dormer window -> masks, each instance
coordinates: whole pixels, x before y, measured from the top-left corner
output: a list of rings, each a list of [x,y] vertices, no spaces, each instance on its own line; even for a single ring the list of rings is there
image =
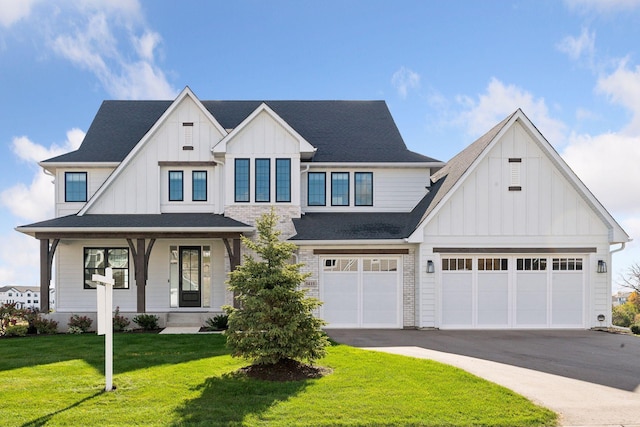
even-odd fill
[[[183,201],[183,171],[169,171],[169,201]]]
[[[349,172],[332,172],[331,177],[331,206],[349,206]]]
[[[65,172],[65,202],[87,202],[87,172]]]

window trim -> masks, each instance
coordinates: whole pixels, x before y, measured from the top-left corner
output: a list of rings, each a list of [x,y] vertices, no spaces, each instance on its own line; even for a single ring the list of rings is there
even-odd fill
[[[326,182],[326,172],[307,172],[307,206],[326,206],[326,196],[327,190],[326,192],[327,187]],[[317,176],[323,175],[323,184],[322,203],[310,203],[310,196],[311,180],[308,178],[312,175]]]
[[[369,206],[369,207],[373,206],[374,190],[373,176],[373,172],[354,172],[354,206]],[[358,195],[358,184],[357,180],[358,176],[363,176],[368,174],[371,178],[370,185],[370,203],[359,203]]]
[[[126,270],[126,280],[122,287],[116,287],[114,283],[113,290],[129,290],[131,285],[130,264],[130,258],[131,255],[129,247],[101,247],[89,246],[87,247],[83,247],[82,268],[83,272],[83,289],[88,290],[94,290],[97,288],[88,286],[85,278],[87,267],[85,266],[86,258],[86,250],[101,250],[105,251],[104,267],[102,269],[98,268],[88,268],[92,270],[106,270],[108,262],[108,250],[125,250],[127,254],[127,268],[111,268],[114,270]]]
[[[249,203],[251,199],[250,189],[251,163],[249,158],[235,158],[234,161],[234,202],[239,203]],[[246,162],[247,166],[246,177],[246,190],[247,194],[246,201],[243,197],[241,200],[238,196],[238,165],[239,161]]]
[[[292,163],[290,158],[275,158],[275,203],[291,203],[291,163]],[[287,189],[286,198],[282,198],[281,192],[284,188],[279,187],[279,173],[280,169],[279,166],[284,162],[286,165],[285,169],[288,175],[287,184]]]
[[[197,202],[204,202],[208,201],[208,174],[206,170],[193,170],[192,173],[192,201]],[[204,198],[202,199],[196,199],[195,184],[195,174],[197,173],[203,173],[204,175]]]
[[[331,172],[331,206],[350,206],[350,172]],[[347,175],[346,192],[346,204],[338,204],[334,203],[334,176],[339,175]]]
[[[88,199],[88,176],[87,172],[78,171],[80,172],[67,171],[65,174],[65,190],[64,188],[65,196],[65,202],[86,202]],[[80,200],[70,200],[68,196],[68,176],[72,175],[84,176],[84,199]]]
[[[168,180],[168,201],[173,202],[184,201],[184,171],[180,170],[169,170],[167,174]],[[172,187],[171,185],[172,179],[171,177],[172,173],[180,173],[180,184],[181,188],[180,193],[180,198],[172,198],[172,190],[171,192]]]
[[[271,199],[271,158],[255,158],[254,163],[255,170],[254,185],[254,197],[256,203],[270,203]],[[266,199],[259,199],[259,194],[262,195],[258,190],[259,180],[259,168],[258,166],[259,162],[264,165],[267,165],[267,176],[266,183],[267,195]],[[259,184],[264,184],[261,180]]]

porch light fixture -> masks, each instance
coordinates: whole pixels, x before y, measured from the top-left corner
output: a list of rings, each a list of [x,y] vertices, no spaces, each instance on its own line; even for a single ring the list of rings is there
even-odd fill
[[[428,260],[427,262],[426,271],[428,273],[434,273],[435,271],[434,263],[432,260]]]
[[[597,273],[606,273],[607,271],[607,265],[605,261],[603,260],[598,260],[597,269]]]

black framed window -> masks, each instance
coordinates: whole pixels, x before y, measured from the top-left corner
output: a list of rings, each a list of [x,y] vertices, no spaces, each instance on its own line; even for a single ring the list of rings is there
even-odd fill
[[[270,202],[270,159],[255,159],[255,202]]]
[[[326,206],[326,172],[308,172],[307,198],[308,198],[307,202],[308,206]]]
[[[276,202],[291,202],[291,159],[279,158],[281,159],[276,159]]]
[[[87,202],[87,172],[65,172],[65,202]]]
[[[207,171],[192,171],[192,201],[207,201]]]
[[[235,202],[249,202],[249,186],[250,164],[249,159],[235,159],[234,184]]]
[[[373,172],[355,172],[354,177],[354,202],[356,206],[373,206]]]
[[[183,171],[168,171],[169,187],[169,201],[183,201]]]
[[[349,172],[332,172],[331,175],[332,182],[331,183],[331,202],[332,206],[349,206]]]
[[[84,289],[96,289],[96,283],[91,279],[94,274],[104,275],[107,267],[113,268],[114,289],[129,289],[129,248],[84,248]]]

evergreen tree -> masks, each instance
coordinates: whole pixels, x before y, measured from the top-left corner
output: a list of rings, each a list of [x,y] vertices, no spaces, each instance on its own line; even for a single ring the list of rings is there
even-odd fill
[[[329,340],[320,328],[326,323],[313,315],[313,310],[321,304],[319,300],[307,297],[298,287],[309,275],[300,272],[301,264],[290,264],[296,245],[279,240],[280,232],[275,229],[278,217],[273,210],[262,216],[256,223],[258,234],[255,242],[242,236],[243,245],[261,258],[256,260],[252,255],[243,255],[243,263],[230,273],[227,283],[236,296],[240,308],[224,307],[229,315],[227,335],[227,345],[231,348],[233,357],[241,357],[252,360],[255,365],[268,365],[287,360],[305,361],[311,363],[325,355]]]

